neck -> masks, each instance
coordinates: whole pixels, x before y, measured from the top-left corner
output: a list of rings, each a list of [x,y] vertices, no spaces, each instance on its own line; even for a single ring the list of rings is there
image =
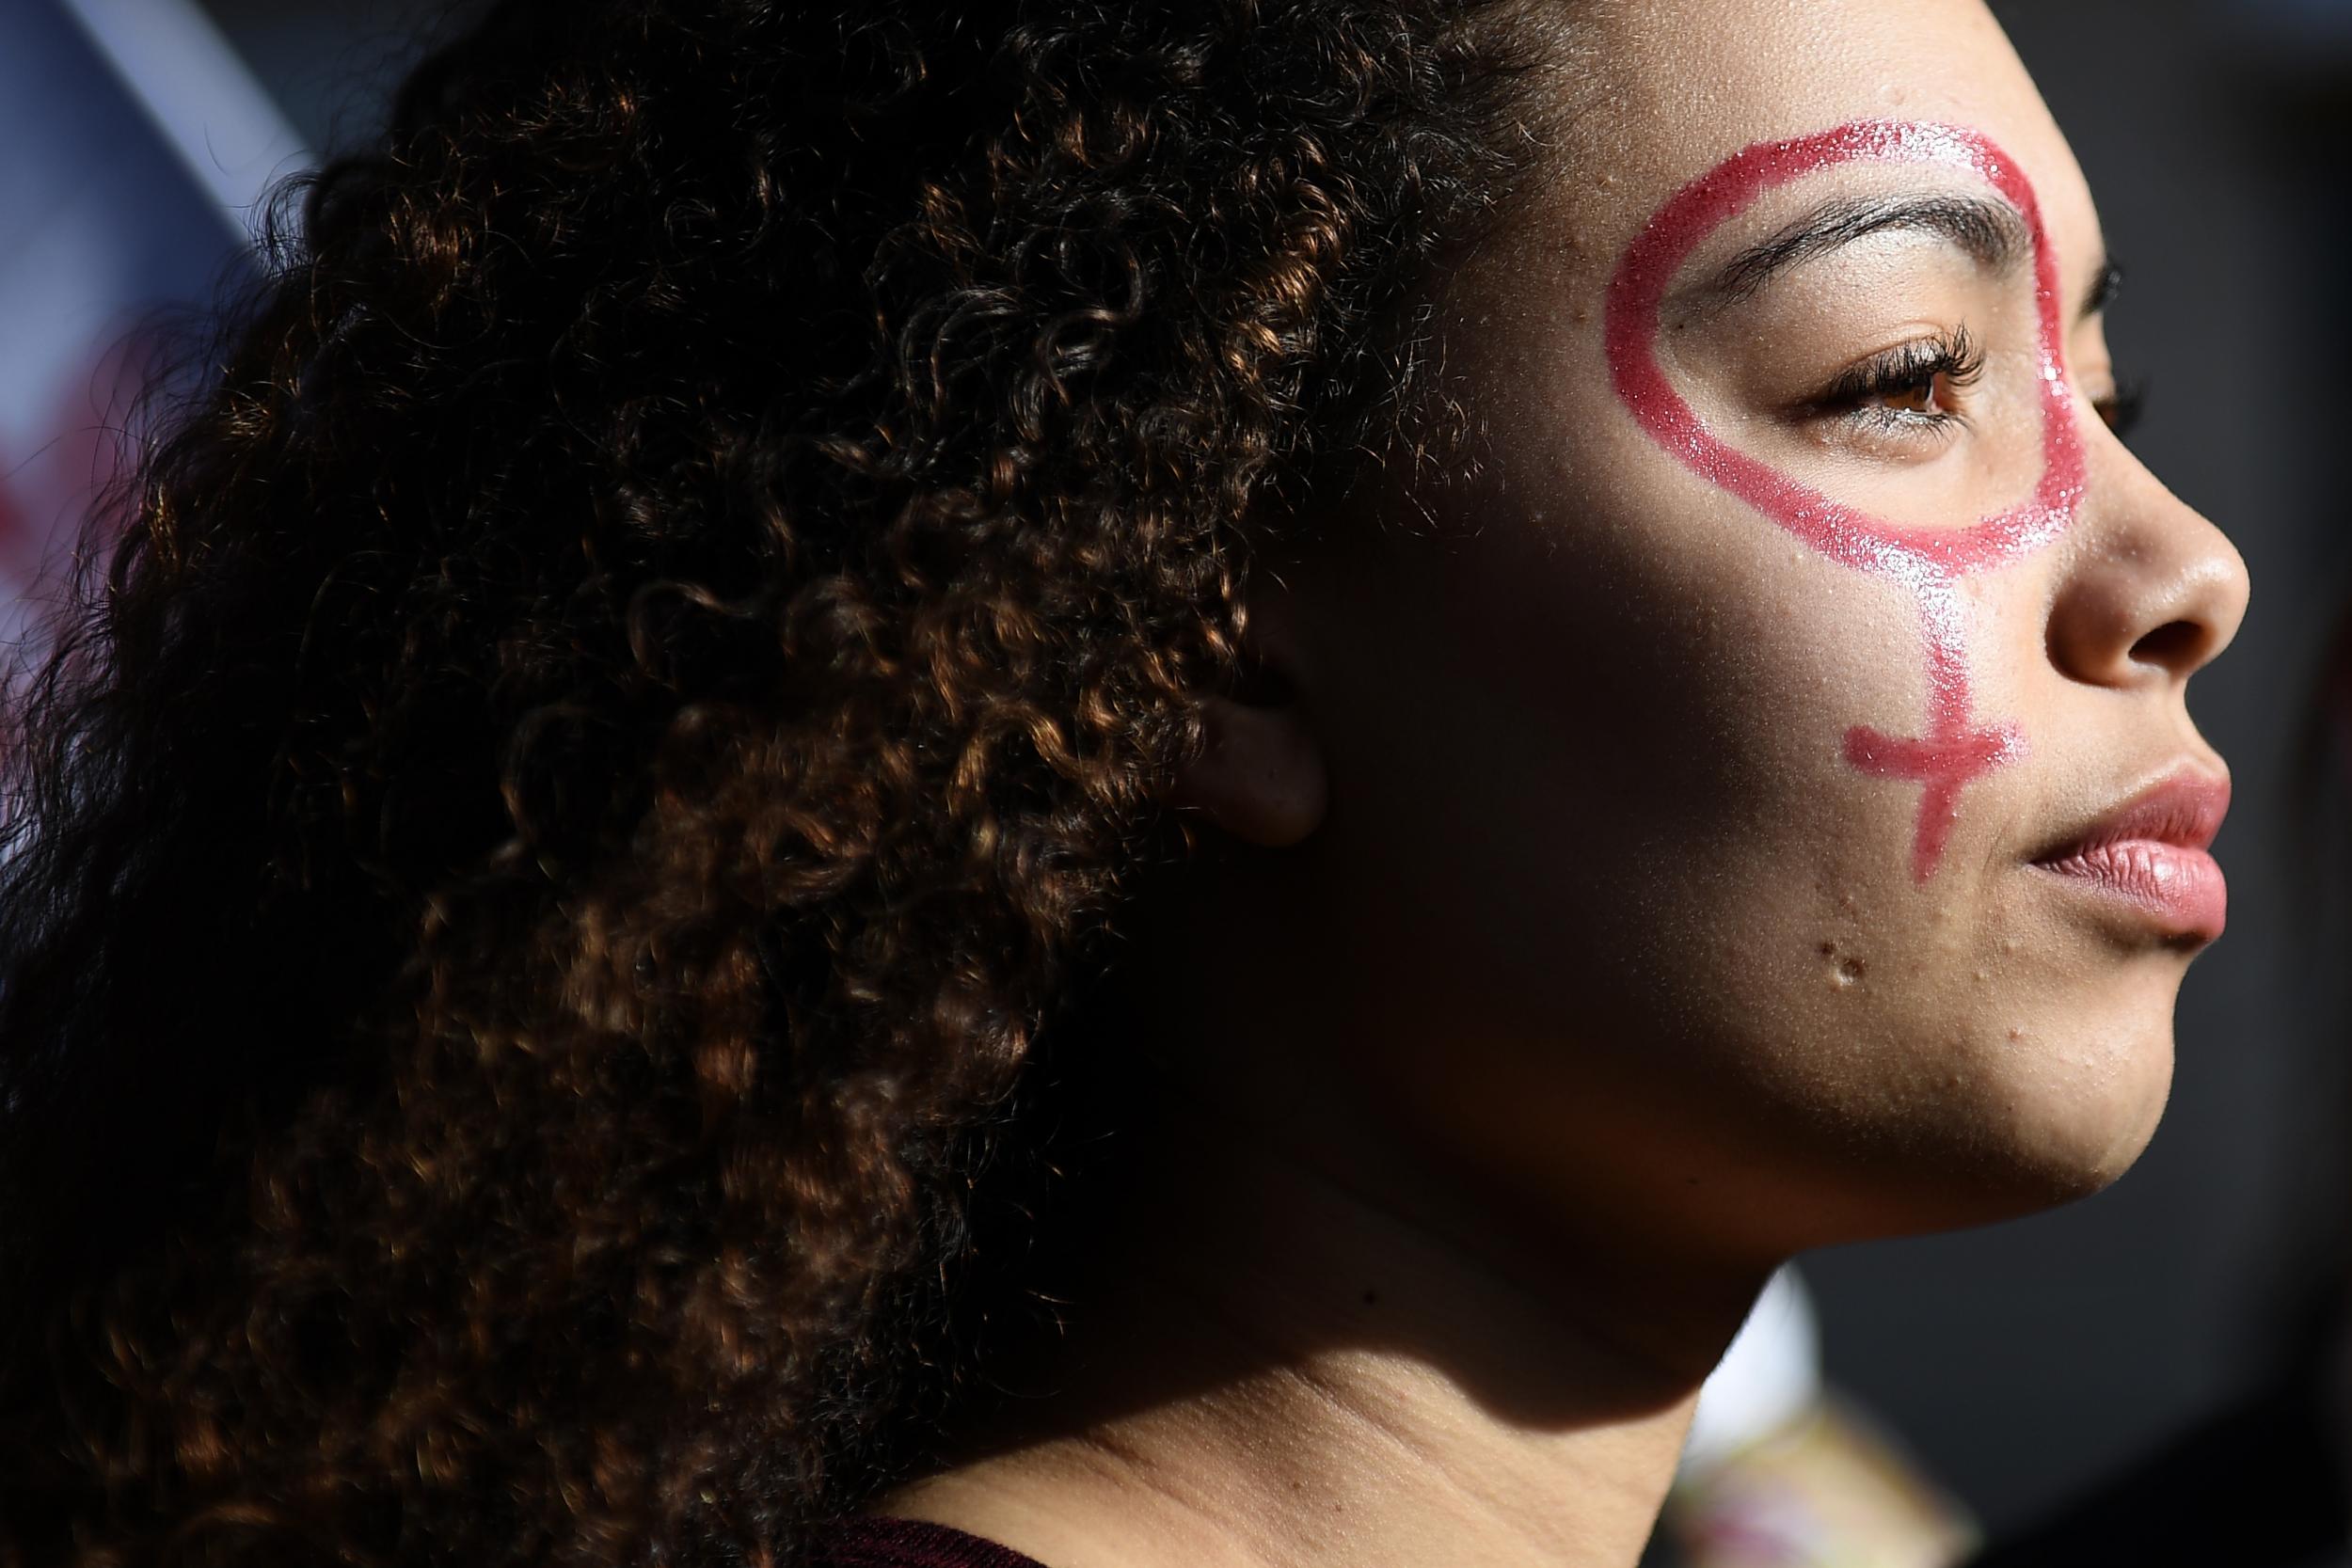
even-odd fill
[[[1120,1210],[1126,1244],[1079,1307],[1078,1324],[1022,1430],[1001,1434],[987,1453],[883,1498],[884,1512],[943,1523],[997,1541],[1055,1568],[1425,1568],[1430,1562],[1629,1568],[1638,1559],[1670,1480],[1699,1388],[1761,1287],[1770,1265],[1697,1267],[1595,1223],[1514,1222],[1438,1181],[1358,1180],[1370,1167],[1237,1132],[1157,1150],[1152,1168],[1187,1174]]]

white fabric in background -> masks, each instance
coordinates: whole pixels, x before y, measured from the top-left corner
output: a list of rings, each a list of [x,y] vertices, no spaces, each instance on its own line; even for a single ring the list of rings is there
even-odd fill
[[[1739,1449],[1783,1426],[1818,1402],[1822,1395],[1819,1320],[1800,1275],[1793,1265],[1783,1267],[1772,1279],[1714,1372],[1705,1384],[1681,1462],[1681,1479],[1700,1477]]]

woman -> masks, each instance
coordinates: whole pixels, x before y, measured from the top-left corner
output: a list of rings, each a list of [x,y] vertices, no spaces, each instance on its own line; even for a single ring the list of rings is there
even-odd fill
[[[505,1561],[1631,1562],[1665,1487],[1694,1392],[1775,1264],[1804,1246],[2001,1218],[2095,1190],[2131,1162],[2164,1101],[2174,990],[2223,914],[2209,843],[2227,787],[2182,698],[2243,613],[2240,562],[2119,444],[2096,216],[2066,147],[1982,8],[1329,0],[810,8],[576,1],[502,6],[408,85],[385,151],[324,176],[293,257],[204,402],[148,466],[108,581],[23,703],[5,979],[10,1244],[36,1279],[13,1306],[0,1514],[11,1561]]]

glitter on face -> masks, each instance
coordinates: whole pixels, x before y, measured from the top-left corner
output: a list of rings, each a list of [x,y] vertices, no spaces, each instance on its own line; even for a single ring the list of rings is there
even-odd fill
[[[1624,257],[1609,289],[1606,341],[1616,392],[1647,434],[1692,470],[1742,500],[1833,561],[1902,587],[1919,610],[1927,664],[1928,713],[1925,735],[1907,738],[1857,724],[1844,736],[1849,764],[1872,776],[1919,784],[1923,791],[1912,854],[1915,878],[1924,883],[1940,867],[1966,785],[2026,754],[2025,736],[2011,722],[1981,723],[1973,717],[1963,578],[2012,562],[2058,539],[2078,514],[2085,487],[2085,460],[2063,361],[2064,321],[2057,261],[2032,185],[2015,161],[1975,132],[1932,124],[1872,120],[1746,149],[1678,191],[1652,219]],[[1729,446],[1712,433],[1668,380],[1655,354],[1664,299],[1680,270],[1703,241],[1772,190],[1835,166],[1857,163],[1931,165],[1966,169],[1992,184],[2023,216],[2032,237],[2039,321],[2043,470],[2034,494],[2024,504],[1957,531],[1899,526],[1848,506]]]

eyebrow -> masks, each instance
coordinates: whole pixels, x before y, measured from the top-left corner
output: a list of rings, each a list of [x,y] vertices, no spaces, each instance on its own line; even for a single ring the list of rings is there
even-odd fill
[[[1872,236],[1891,232],[1921,232],[1946,240],[1992,273],[2005,272],[2018,265],[2031,251],[2032,238],[2022,214],[2003,201],[1962,194],[1840,199],[1822,205],[1736,256],[1695,292],[1701,301],[1722,307],[1751,296],[1786,272]]]

